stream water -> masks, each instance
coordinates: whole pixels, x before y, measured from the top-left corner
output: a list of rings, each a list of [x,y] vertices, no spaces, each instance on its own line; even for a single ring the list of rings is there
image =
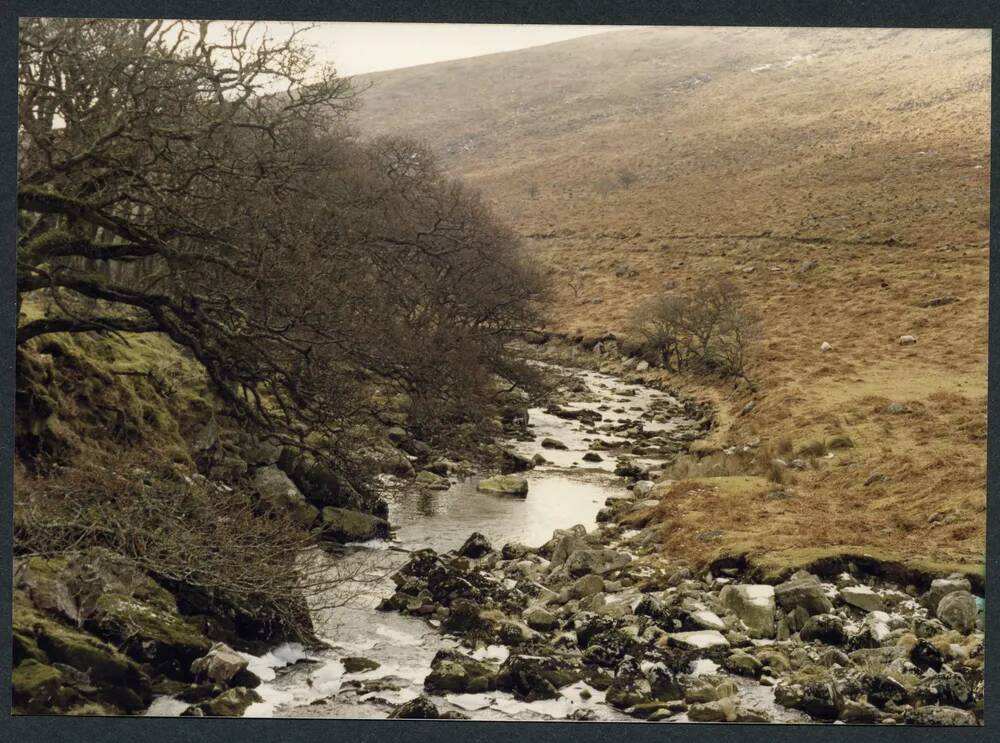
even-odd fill
[[[511,540],[537,546],[550,538],[554,530],[582,523],[590,531],[606,499],[624,488],[623,480],[613,476],[615,448],[627,442],[620,434],[639,427],[668,436],[676,425],[677,401],[668,394],[592,371],[572,370],[577,382],[565,401],[567,409],[600,411],[601,421],[589,424],[536,409],[529,410],[529,428],[535,440],[508,442],[514,450],[529,457],[540,452],[550,462],[524,473],[530,484],[527,498],[515,498],[479,493],[475,476],[454,483],[447,491],[422,491],[412,488],[394,488],[390,498],[389,520],[395,526],[394,539],[347,546],[342,554],[328,558],[332,570],[358,574],[358,580],[346,582],[336,589],[350,598],[347,605],[313,612],[317,634],[331,647],[317,653],[293,644],[280,646],[263,657],[248,656],[251,670],[260,676],[262,702],[249,706],[246,716],[385,718],[395,705],[418,697],[436,651],[458,645],[423,619],[374,610],[381,599],[392,594],[394,587],[389,575],[407,560],[409,552],[428,546],[441,553],[458,548],[474,530],[483,533],[497,548]],[[563,690],[560,699],[526,703],[502,692],[450,695],[436,702],[441,710],[458,710],[478,719],[561,719],[578,707],[591,707],[600,719],[632,719],[603,704],[604,693],[581,682]],[[341,659],[358,655],[380,664],[375,670],[349,673]],[[151,714],[177,714],[184,705],[165,698],[156,701]],[[477,657],[503,661],[509,651],[503,646],[480,649]],[[582,460],[596,439],[602,440],[601,462]],[[563,442],[565,449],[542,448],[545,437]],[[645,456],[635,460],[652,465],[657,458]]]

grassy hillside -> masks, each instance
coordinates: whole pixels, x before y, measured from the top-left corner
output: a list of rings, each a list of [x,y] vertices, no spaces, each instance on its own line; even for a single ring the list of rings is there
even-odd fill
[[[814,451],[816,466],[791,475],[786,498],[768,498],[776,483],[746,477],[671,490],[678,521],[664,524],[664,548],[697,557],[742,550],[775,561],[797,561],[828,552],[868,552],[913,562],[971,565],[980,562],[984,545],[990,41],[987,31],[652,29],[620,31],[532,49],[372,75],[359,121],[365,134],[405,132],[429,141],[449,170],[479,186],[522,235],[553,281],[547,321],[553,330],[628,334],[635,305],[661,290],[689,288],[710,275],[737,280],[765,317],[765,335],[750,371],[760,388],[752,410],[740,416],[749,393],[723,384],[710,389],[727,424],[717,435],[721,444],[757,443],[788,458]],[[854,446],[826,451],[827,442],[845,435]],[[723,533],[717,541],[696,539],[704,529]],[[915,345],[897,344],[904,333],[918,337]]]

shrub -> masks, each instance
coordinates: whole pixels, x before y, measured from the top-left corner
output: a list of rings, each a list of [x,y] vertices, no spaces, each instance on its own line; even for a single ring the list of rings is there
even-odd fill
[[[635,329],[644,340],[644,354],[670,370],[739,379],[754,387],[747,373],[749,354],[760,337],[761,323],[759,316],[747,305],[738,287],[725,279],[716,279],[703,284],[690,293],[660,295],[641,306],[634,320]]]

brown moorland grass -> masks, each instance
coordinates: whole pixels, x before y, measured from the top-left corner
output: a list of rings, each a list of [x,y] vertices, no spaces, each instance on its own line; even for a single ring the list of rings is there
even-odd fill
[[[806,449],[819,465],[793,472],[786,499],[765,499],[776,483],[759,474],[695,479],[696,488],[665,485],[660,489],[664,552],[697,560],[739,551],[769,565],[801,564],[829,552],[863,552],[916,565],[981,567],[985,535],[985,486],[990,44],[988,32],[957,30],[665,29],[619,31],[543,47],[374,75],[361,116],[367,134],[401,130],[428,139],[451,171],[474,182],[518,229],[552,281],[547,324],[556,331],[629,335],[634,308],[658,292],[688,289],[712,275],[736,280],[764,317],[764,336],[750,370],[759,387],[752,412],[737,414],[751,397],[744,388],[692,380],[672,380],[714,397],[720,412],[717,442]],[[819,453],[835,437],[847,436],[854,446]],[[899,345],[901,334],[917,337],[915,345]],[[705,530],[721,532],[717,539],[698,539]],[[902,403],[904,412],[887,412],[889,403]]]

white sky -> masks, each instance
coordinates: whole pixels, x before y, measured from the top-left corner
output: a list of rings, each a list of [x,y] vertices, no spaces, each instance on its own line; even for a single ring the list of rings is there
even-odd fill
[[[315,48],[316,62],[334,64],[339,74],[347,76],[500,52],[541,45],[621,28],[613,26],[573,26],[539,25],[374,23],[352,23],[328,22],[308,31],[302,38]],[[280,37],[290,24],[283,22],[267,21],[259,24],[266,27],[269,35]]]

